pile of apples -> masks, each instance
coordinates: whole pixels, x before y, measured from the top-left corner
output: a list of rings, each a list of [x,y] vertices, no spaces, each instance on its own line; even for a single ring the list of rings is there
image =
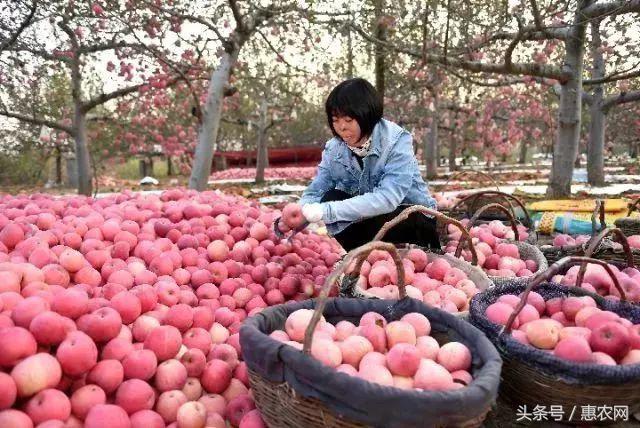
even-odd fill
[[[266,179],[289,180],[310,180],[315,177],[317,170],[317,166],[311,166],[307,167],[273,167],[265,168],[264,174]],[[256,168],[231,168],[213,172],[210,177],[211,180],[246,179],[255,179],[256,175]]]
[[[335,240],[300,232],[288,242],[278,240],[273,231],[273,220],[281,214],[244,199],[215,192],[197,192],[174,188],[159,195],[124,193],[98,199],[41,195],[0,197],[0,427],[110,427],[233,427],[250,428],[264,426],[249,389],[247,368],[242,359],[238,333],[242,320],[271,305],[313,297],[342,252]]]
[[[473,227],[469,230],[478,258],[478,264],[488,275],[498,277],[529,277],[539,269],[536,261],[522,258],[517,245],[506,242],[515,238],[514,230],[497,220],[488,223]],[[462,232],[453,225],[448,225],[448,237],[445,252],[451,254],[455,254],[459,242],[462,237]],[[517,224],[520,241],[527,240],[528,234],[525,227]],[[470,250],[466,249],[461,252],[461,257],[465,260],[471,262],[472,256]],[[468,220],[460,222],[467,227]]]
[[[588,264],[580,287],[609,299],[619,300],[621,296],[612,279],[603,266],[596,264]],[[633,302],[640,303],[640,271],[635,268],[626,268],[621,271],[614,264],[608,264],[609,268],[612,270],[625,294],[627,300]],[[552,278],[552,282],[568,286],[575,286],[577,282],[577,277],[580,266],[571,266],[564,275],[556,275]]]
[[[405,275],[405,285],[406,293],[409,297],[417,299],[430,306],[437,307],[451,313],[455,313],[467,311],[470,299],[479,291],[474,282],[470,280],[465,272],[458,268],[454,267],[446,260],[442,258],[437,258],[430,262],[426,253],[422,249],[415,248],[409,250],[402,258]],[[373,250],[362,264],[357,284],[362,290],[366,290],[371,295],[384,299],[399,299],[397,269],[390,254],[381,250]],[[347,272],[352,272],[354,265],[347,267]]]
[[[553,240],[552,245],[557,247],[572,246],[585,244],[587,242],[592,238],[588,235],[578,235],[574,237],[570,235],[566,234],[557,234]]]
[[[470,372],[472,356],[467,346],[459,342],[449,342],[441,346],[430,334],[431,324],[427,317],[422,314],[413,312],[405,315],[399,320],[389,322],[378,313],[369,312],[362,315],[358,326],[348,321],[340,321],[335,326],[322,318],[315,328],[311,348],[311,355],[323,364],[342,372],[377,384],[410,390],[446,391],[462,388],[471,383],[473,379]],[[301,309],[289,314],[283,330],[275,330],[269,335],[275,339],[302,351],[305,333],[314,311],[309,309]]]
[[[435,306],[452,313],[467,311],[469,300],[479,291],[474,283],[468,279],[467,274],[463,271],[450,265],[446,260],[439,258],[430,263],[426,253],[419,249],[410,249],[402,259],[405,275],[406,292],[408,296],[422,301],[429,306]],[[362,290],[367,290],[369,294],[384,299],[399,299],[397,271],[391,255],[386,251],[374,250],[368,256],[361,267],[357,284]],[[283,232],[300,227],[305,220],[299,205],[290,202],[283,209],[283,220],[280,224],[280,228]],[[352,273],[355,266],[355,262],[347,269],[347,273]]]
[[[436,200],[438,211],[448,210],[454,207],[456,203],[460,200],[460,196],[450,195],[445,195],[439,192],[432,193],[432,197]]]
[[[573,236],[565,234],[559,234],[554,237],[553,246],[571,246],[585,244],[591,239],[591,235],[578,235],[574,238]],[[631,249],[640,249],[640,235],[632,235],[627,237],[627,241]],[[621,249],[621,244],[617,243],[613,244]]]
[[[557,357],[577,363],[612,365],[640,364],[640,324],[634,324],[613,312],[598,308],[594,299],[589,296],[574,296],[553,298],[546,301],[539,293],[531,292],[527,299],[527,303],[515,319],[511,333],[512,337],[522,343],[550,353]],[[485,315],[492,323],[506,325],[507,321],[522,297],[508,294],[499,297],[497,301],[486,308]]]

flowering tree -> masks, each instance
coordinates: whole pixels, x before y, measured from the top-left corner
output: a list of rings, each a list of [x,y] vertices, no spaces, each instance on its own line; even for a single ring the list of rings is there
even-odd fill
[[[629,59],[637,58],[640,52],[640,43],[616,43],[611,41],[611,35],[607,32],[612,28],[616,30],[616,37],[621,37],[631,40],[627,29],[633,26],[634,17],[630,16],[615,20],[610,17],[596,18],[590,22],[590,31],[591,91],[583,94],[583,98],[588,103],[590,114],[590,123],[589,138],[587,148],[587,171],[589,184],[602,187],[605,183],[604,166],[606,117],[612,109],[622,105],[640,101],[640,90],[634,90],[629,79],[640,73],[628,73],[632,76],[617,75],[615,79],[623,77],[612,84],[607,84],[607,73],[613,73],[628,66]]]
[[[618,1],[604,2],[592,0],[576,0],[568,2],[551,1],[541,2],[534,0],[527,2],[521,2],[510,9],[508,3],[489,2],[484,8],[474,4],[454,5],[448,1],[448,7],[434,7],[429,11],[430,2],[422,8],[436,16],[430,22],[440,25],[445,22],[443,37],[430,37],[429,31],[422,30],[423,43],[408,44],[409,39],[404,33],[387,40],[381,40],[354,23],[353,27],[366,39],[373,43],[414,58],[421,64],[436,63],[458,73],[480,74],[483,79],[506,79],[498,76],[529,76],[557,81],[560,86],[560,98],[558,110],[557,135],[554,146],[553,166],[548,189],[549,196],[569,196],[574,161],[580,140],[582,95],[584,86],[618,80],[640,74],[637,70],[626,72],[624,68],[618,67],[599,79],[591,79],[583,82],[583,75],[587,28],[590,22],[607,17],[611,25],[640,10],[640,1]],[[636,42],[631,33],[626,33],[619,43],[625,45]],[[413,34],[421,30],[414,25]]]
[[[91,194],[92,188],[88,143],[87,116],[89,112],[114,100],[137,93],[158,71],[159,67],[141,39],[148,43],[154,39],[161,42],[160,28],[149,15],[145,16],[135,1],[124,2],[107,0],[100,2],[55,0],[39,3],[33,19],[10,46],[6,47],[0,58],[0,73],[3,77],[2,87],[7,96],[0,107],[0,115],[28,123],[47,127],[70,136],[74,140],[79,180],[78,191],[82,194]],[[45,67],[52,73],[63,73],[70,81],[71,109],[61,118],[54,118],[45,111],[34,109],[20,111],[10,100],[22,95],[25,88],[38,83],[33,74],[34,66]],[[106,70],[117,83],[114,87],[92,80],[99,75],[104,75]],[[144,28],[133,28],[132,22],[143,22]],[[52,37],[41,37],[49,33]]]

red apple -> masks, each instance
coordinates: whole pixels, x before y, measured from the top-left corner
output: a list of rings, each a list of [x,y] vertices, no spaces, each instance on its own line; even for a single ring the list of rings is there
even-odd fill
[[[39,353],[25,358],[16,365],[10,373],[16,385],[17,391],[19,397],[29,397],[45,389],[55,387],[60,381],[62,377],[62,370],[59,362],[52,356],[46,353]]]
[[[117,405],[105,404],[99,404],[90,409],[84,422],[84,428],[131,428],[131,423],[128,415],[125,410]]]
[[[20,327],[7,327],[5,328],[0,328],[0,349],[3,349],[0,353],[0,366],[11,367],[15,365],[20,360],[36,353],[37,349],[37,343],[34,337],[27,329]]]
[[[82,387],[76,390],[71,397],[71,407],[74,415],[83,421],[93,406],[102,404],[106,404],[106,395],[104,390],[96,385],[90,384]]]
[[[630,341],[628,329],[614,321],[608,321],[594,328],[590,340],[591,348],[595,351],[603,352],[609,355],[616,360],[618,360],[626,355],[630,349]]]
[[[110,394],[116,390],[124,380],[124,370],[120,361],[116,360],[105,359],[100,361],[91,369],[86,378],[87,382],[95,384],[102,388],[106,394]]]
[[[65,374],[74,377],[80,376],[86,373],[97,364],[98,352],[96,345],[90,337],[81,331],[75,331],[69,333],[66,338],[57,349],[56,356]]]
[[[148,410],[152,409],[155,402],[155,393],[152,387],[144,381],[137,379],[131,379],[123,382],[119,387],[115,396],[115,404],[119,406],[129,414],[132,414],[138,411],[147,409]]]

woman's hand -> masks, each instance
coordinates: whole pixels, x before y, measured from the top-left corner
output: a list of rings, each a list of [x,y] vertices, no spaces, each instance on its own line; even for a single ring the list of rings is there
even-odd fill
[[[322,220],[324,210],[322,204],[318,203],[311,203],[305,204],[302,208],[302,213],[303,215],[309,223],[316,223]]]

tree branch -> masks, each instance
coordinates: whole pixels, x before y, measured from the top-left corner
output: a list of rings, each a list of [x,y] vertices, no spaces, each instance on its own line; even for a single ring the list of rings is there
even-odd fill
[[[511,67],[512,63],[512,56],[513,52],[520,41],[523,35],[522,28],[522,23],[519,17],[515,16],[518,26],[518,32],[515,38],[511,42],[505,51],[505,55],[504,64],[507,69]]]
[[[537,5],[536,0],[530,0],[531,7],[535,25],[536,29],[541,30],[542,30],[542,19]]]
[[[138,43],[132,43],[121,41],[123,42],[113,43],[99,44],[88,46],[80,46],[78,50],[77,50],[79,54],[86,54],[100,52],[114,49],[123,48],[127,47],[141,49],[142,45]]]
[[[16,31],[12,34],[10,38],[0,43],[0,52],[1,52],[15,43],[21,34],[30,24],[35,14],[37,7],[37,0],[32,0],[31,7],[30,7],[28,16],[22,22]]]
[[[510,86],[516,84],[521,84],[525,83],[525,80],[521,78],[517,78],[499,81],[493,82],[484,81],[486,82],[474,79],[457,72],[449,67],[448,66],[447,71],[456,77],[460,79],[475,85],[483,87],[499,87]]]
[[[608,97],[603,104],[602,109],[606,111],[615,106],[622,104],[633,102],[640,101],[640,90],[629,92],[623,92],[617,95]]]
[[[185,20],[191,21],[202,25],[216,34],[216,35],[221,42],[225,42],[225,39],[219,31],[217,26],[213,25],[208,21],[199,17],[191,15],[177,13],[170,9],[163,8],[158,6],[155,2],[146,1],[145,3],[161,12],[180,19]]]
[[[278,51],[268,39],[264,33],[258,29],[256,29],[256,31],[266,43],[271,51],[273,51],[283,62],[285,64],[289,67],[298,71],[306,75],[310,73],[306,70],[302,69],[287,62],[280,52],[278,52]]]
[[[595,85],[603,83],[607,83],[634,78],[640,76],[640,69],[632,72],[626,73],[613,73],[609,75],[602,78],[596,79],[587,79],[583,81],[583,86],[588,86]]]
[[[444,58],[443,55],[431,54],[425,54],[424,57],[422,52],[416,51],[383,41],[371,36],[354,24],[350,25],[366,40],[372,43],[379,44],[390,50],[408,55],[420,59],[424,58],[426,62],[446,65],[466,70],[470,72],[479,73],[483,72],[496,74],[513,75],[525,75],[548,78],[557,80],[561,82],[566,82],[570,77],[570,73],[564,71],[559,67],[536,63],[512,63],[510,67],[506,67],[505,64],[487,63],[463,60],[456,58]]]
[[[144,84],[138,84],[119,89],[109,93],[103,93],[93,98],[86,102],[82,103],[82,109],[85,113],[100,105],[101,105],[113,99],[124,96],[137,91]]]
[[[531,26],[523,26],[522,31],[521,40],[528,41],[553,40],[553,39],[566,40],[570,35],[569,27],[564,26],[550,27],[541,29]],[[477,49],[491,42],[501,40],[512,40],[519,34],[511,32],[503,31],[494,34],[483,43],[480,45],[472,46],[472,49]]]
[[[29,116],[19,113],[14,112],[10,112],[6,110],[0,110],[0,116],[4,116],[9,118],[13,118],[23,122],[29,123],[34,125],[45,126],[53,129],[57,129],[63,131],[72,136],[74,133],[72,128],[66,126],[58,122],[52,121],[50,120],[37,118],[33,116]]]
[[[237,119],[233,120],[223,117],[221,119],[222,122],[237,125],[242,125],[242,126],[250,124],[253,126],[255,125],[255,122],[243,119]]]
[[[229,4],[236,22],[236,28],[239,32],[243,32],[246,30],[245,25],[238,7],[237,0],[229,0]]]
[[[613,2],[603,3],[595,3],[581,10],[581,12],[584,16],[590,19],[601,17],[617,15],[633,12],[640,12],[640,0],[618,0]]]
[[[27,52],[34,55],[49,61],[53,61],[70,62],[72,59],[66,56],[52,54],[42,49],[35,49],[27,46],[17,45],[9,46],[5,48],[6,51],[15,52]]]

